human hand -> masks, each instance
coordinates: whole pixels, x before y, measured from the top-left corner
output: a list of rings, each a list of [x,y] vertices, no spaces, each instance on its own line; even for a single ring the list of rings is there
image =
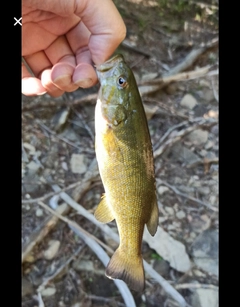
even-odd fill
[[[33,72],[35,77],[31,75],[24,64],[22,62],[22,93],[28,96],[33,95],[40,95],[46,92],[56,98],[66,92],[71,92],[75,90],[79,87],[86,88],[90,87],[97,83],[97,76],[92,64],[99,65],[108,59],[125,37],[126,33],[126,28],[122,19],[112,0],[22,0],[22,55],[24,59]]]

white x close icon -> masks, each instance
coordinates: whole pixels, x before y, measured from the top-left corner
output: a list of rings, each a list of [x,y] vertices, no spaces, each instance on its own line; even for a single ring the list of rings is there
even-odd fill
[[[18,24],[22,26],[22,23],[20,22],[22,19],[22,17],[18,19],[15,17],[14,18],[16,22],[15,21],[14,26]]]

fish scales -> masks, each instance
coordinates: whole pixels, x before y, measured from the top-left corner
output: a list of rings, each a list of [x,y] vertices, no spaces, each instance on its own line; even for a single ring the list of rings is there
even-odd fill
[[[146,117],[140,96],[134,76],[130,68],[126,64],[122,55],[118,55],[97,67],[97,73],[101,85],[95,111],[95,125],[96,135],[95,146],[100,175],[105,189],[105,193],[95,212],[95,217],[101,222],[106,223],[115,219],[119,231],[120,243],[118,248],[112,257],[106,269],[106,275],[110,278],[116,278],[124,280],[133,290],[140,291],[144,290],[144,273],[141,252],[141,245],[145,223],[151,235],[155,234],[158,224],[158,214],[152,148]]]

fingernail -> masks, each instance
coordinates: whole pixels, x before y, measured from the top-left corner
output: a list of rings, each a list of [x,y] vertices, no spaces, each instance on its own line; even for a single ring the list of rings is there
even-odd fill
[[[53,83],[57,84],[59,86],[65,86],[70,84],[71,82],[71,76],[67,75],[62,75],[60,76],[59,76],[53,80]]]
[[[46,91],[38,93],[37,92],[37,96],[40,96],[45,94],[46,93],[48,92]]]
[[[80,87],[85,88],[91,87],[93,84],[93,80],[90,78],[84,78],[86,79],[81,79],[74,83],[76,84]]]

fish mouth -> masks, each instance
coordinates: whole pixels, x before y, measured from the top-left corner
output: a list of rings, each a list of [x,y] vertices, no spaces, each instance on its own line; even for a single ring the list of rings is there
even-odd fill
[[[112,73],[111,72],[112,68],[116,67],[118,63],[124,62],[124,59],[122,55],[121,54],[117,54],[107,61],[101,64],[96,66],[96,71],[98,78],[101,84],[101,81],[103,78],[110,77]]]

